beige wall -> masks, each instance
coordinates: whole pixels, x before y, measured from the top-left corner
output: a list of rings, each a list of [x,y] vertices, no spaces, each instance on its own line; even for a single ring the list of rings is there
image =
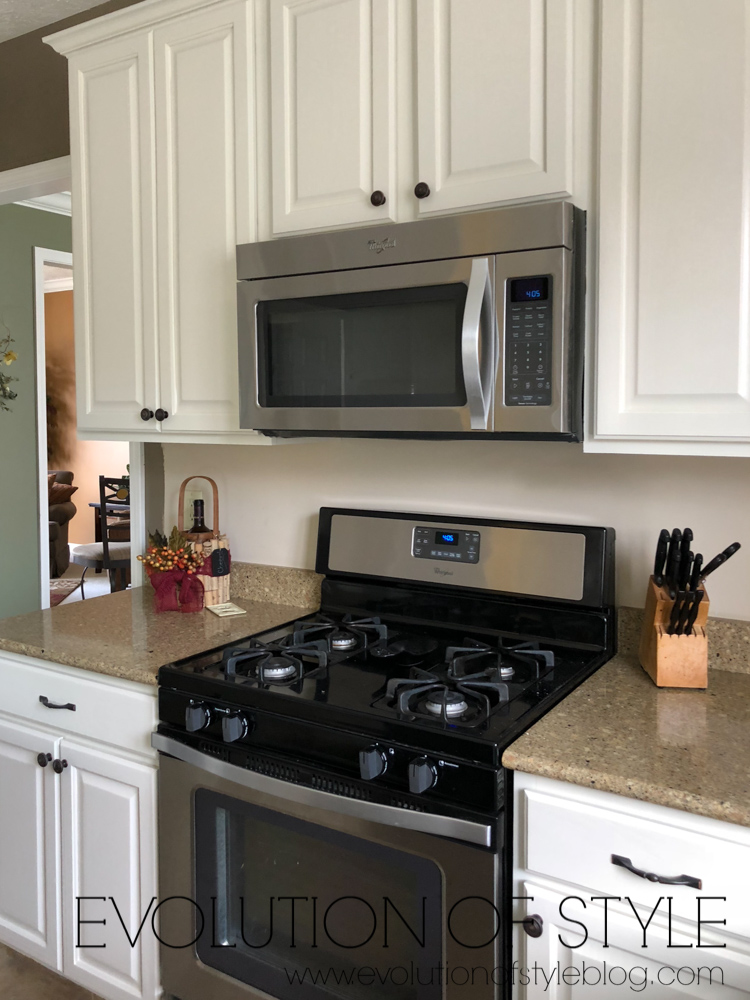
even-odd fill
[[[74,485],[79,487],[72,499],[78,511],[69,524],[69,543],[80,544],[94,541],[94,513],[87,503],[99,501],[98,476],[105,475],[116,477],[125,474],[129,456],[128,443],[79,441],[76,437],[75,384],[72,291],[45,294],[45,323],[48,411],[49,469],[71,469],[74,473]],[[50,406],[54,408],[54,413],[50,413]]]
[[[54,32],[134,4],[140,0],[110,0],[104,3],[42,28],[0,43],[0,121],[2,125],[2,138],[0,142],[0,171],[59,157],[69,153],[67,60],[41,41],[43,37]]]
[[[175,523],[178,485],[185,476],[202,472],[217,479],[222,502],[222,527],[228,534],[235,559],[297,567],[313,567],[318,507],[325,505],[481,515],[612,526],[617,530],[617,579],[619,604],[641,606],[658,532],[662,527],[689,526],[695,531],[697,548],[707,559],[735,540],[746,546],[710,580],[711,615],[750,620],[750,462],[740,459],[584,455],[580,446],[548,443],[333,440],[321,443],[284,444],[270,447],[165,445],[165,527]]]

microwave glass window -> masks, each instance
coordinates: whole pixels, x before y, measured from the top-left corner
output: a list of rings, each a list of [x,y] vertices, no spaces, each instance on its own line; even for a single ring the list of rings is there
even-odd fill
[[[462,406],[466,403],[461,356],[461,333],[467,288],[462,282],[443,285],[261,302],[257,308],[259,371],[264,374],[259,387],[259,405],[269,407],[347,407]]]
[[[420,966],[425,984],[411,983],[397,990],[402,1000],[439,1000],[443,994],[436,976],[431,984],[428,971],[442,960],[442,873],[434,861],[200,788],[195,793],[196,842],[196,884],[198,902],[210,922],[210,932],[201,935],[196,946],[199,958],[206,964],[280,1000],[331,999],[330,985],[316,988],[303,978],[305,969],[338,969],[346,988],[333,993],[349,1000],[387,1000],[395,995],[391,983],[359,983],[353,973],[363,966],[382,967],[384,954],[389,966]],[[385,932],[388,950],[383,950]]]

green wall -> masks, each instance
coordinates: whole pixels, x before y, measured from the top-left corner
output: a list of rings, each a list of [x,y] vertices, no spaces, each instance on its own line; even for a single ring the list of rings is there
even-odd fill
[[[12,347],[19,359],[6,371],[20,379],[12,386],[19,396],[10,403],[10,412],[0,411],[0,618],[39,609],[40,568],[36,425],[34,303],[33,250],[35,246],[64,251],[71,251],[71,223],[69,217],[15,205],[0,206],[0,338],[9,329],[15,341]]]

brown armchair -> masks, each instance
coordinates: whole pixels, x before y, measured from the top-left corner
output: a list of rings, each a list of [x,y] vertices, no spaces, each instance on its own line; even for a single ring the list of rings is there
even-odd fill
[[[78,510],[71,500],[49,505],[49,540],[50,578],[56,578],[62,575],[68,567],[70,562],[70,554],[68,540],[68,524]],[[72,486],[74,475],[72,471],[50,471],[50,475],[54,474],[56,482]]]

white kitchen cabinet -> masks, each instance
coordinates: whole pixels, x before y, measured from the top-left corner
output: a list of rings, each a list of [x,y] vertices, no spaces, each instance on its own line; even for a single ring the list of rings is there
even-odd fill
[[[269,31],[258,33],[258,60],[269,60],[268,83],[259,88],[260,106],[270,105],[269,128],[259,127],[259,149],[269,148],[270,176],[265,182],[274,208],[268,229],[261,222],[261,236],[397,221],[541,198],[569,197],[586,208],[591,154],[590,117],[594,57],[593,8],[590,0],[400,0],[269,0]],[[385,204],[373,206],[370,195],[377,190],[386,196]]]
[[[156,768],[119,757],[64,737],[61,752],[68,765],[61,775],[62,857],[63,975],[109,1000],[118,1000],[126,996],[148,998],[158,996],[158,944],[147,915],[156,892]],[[145,915],[146,920],[134,948],[130,943],[135,937]],[[79,912],[81,920],[105,921],[79,925]]]
[[[588,996],[620,991],[656,1000],[689,997],[698,1000],[739,1000],[750,996],[750,919],[745,902],[750,878],[750,829],[537,776],[515,773],[514,778],[514,920],[536,915],[542,919],[542,936],[529,936],[516,924],[514,1000],[584,1000]],[[654,882],[612,863],[612,854],[627,858],[637,869],[670,877],[686,874],[700,880],[700,887]],[[722,921],[703,924],[698,938],[698,913],[705,921]]]
[[[224,3],[168,22],[154,30],[158,289],[161,405],[169,414],[162,432],[231,432],[239,428],[235,245],[251,241],[254,231],[254,201],[251,194],[252,109],[249,100],[248,38],[250,11],[247,2]]]
[[[11,698],[0,717],[0,941],[39,961],[107,1000],[155,1000],[160,994],[157,940],[148,913],[157,892],[156,798],[157,760],[149,745],[156,718],[155,689],[13,654],[1,653],[0,666]],[[46,726],[36,720],[45,712],[50,718]],[[54,711],[39,703],[42,693]],[[143,930],[132,948],[133,942],[145,915]]]
[[[671,454],[750,455],[750,309],[748,305],[750,228],[747,191],[750,172],[747,101],[750,66],[750,4],[745,0],[724,0],[719,18],[713,0],[602,0],[598,253],[591,263],[598,275],[595,351],[594,409],[591,413],[586,450]]]
[[[395,0],[270,0],[270,59],[273,201],[273,233],[278,234],[303,230],[394,221],[397,196],[395,177],[396,77]],[[378,207],[370,201],[374,191],[383,195],[386,201]]]
[[[648,925],[645,936],[634,914],[617,912],[610,906],[607,917],[601,904],[592,904],[587,897],[585,910],[577,900],[579,894],[574,890],[554,892],[531,881],[521,884],[522,893],[531,898],[525,901],[523,915],[535,915],[542,919],[543,933],[536,938],[522,934],[521,954],[516,956],[521,967],[516,972],[516,1000],[586,1000],[592,996],[605,997],[610,993],[644,997],[648,1000],[745,1000],[750,996],[750,944],[728,943],[720,949],[695,949],[695,937],[673,927],[671,939],[668,922],[654,918]],[[703,940],[717,943],[718,939],[704,931]],[[639,912],[643,924],[648,920],[649,910]]]
[[[264,437],[239,429],[235,246],[255,239],[255,126],[254,73],[250,57],[254,44],[254,2],[247,0],[154,0],[70,28],[45,40],[69,59],[73,192],[73,229],[78,427],[81,437],[139,440],[268,442]]]
[[[115,38],[81,50],[70,60],[71,153],[73,182],[73,237],[77,415],[79,431],[134,432],[142,430],[141,408],[158,406],[158,366],[155,315],[155,263],[153,242],[154,166],[152,75],[152,47],[148,33]]]
[[[59,789],[54,771],[47,760],[58,757],[59,739],[51,734],[17,721],[0,718],[0,940],[52,968],[58,967],[60,942],[59,841],[58,814]],[[38,764],[38,755],[43,753],[46,766]]]
[[[416,44],[417,74],[417,179],[429,186],[430,195],[417,201],[420,215],[469,209],[511,201],[573,196],[574,92],[575,23],[573,0],[469,0],[417,0]]]

